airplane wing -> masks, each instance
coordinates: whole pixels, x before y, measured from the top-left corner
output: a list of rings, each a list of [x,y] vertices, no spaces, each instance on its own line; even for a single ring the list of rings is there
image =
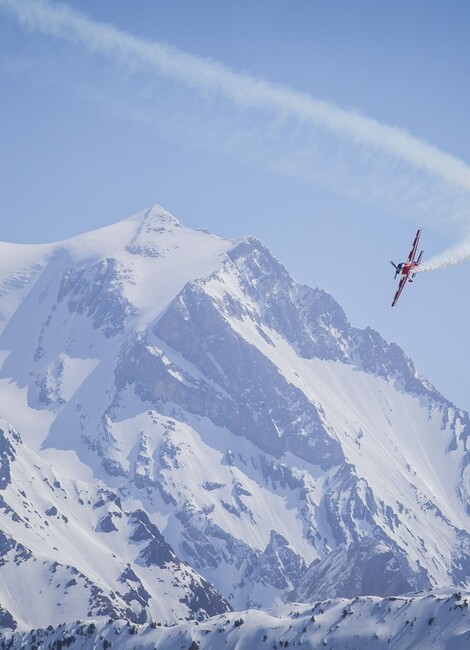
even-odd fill
[[[391,306],[394,307],[397,302],[405,286],[408,279],[408,274],[407,276],[403,276],[400,280],[398,288],[396,292]]]
[[[415,257],[419,242],[420,235],[422,231],[422,229],[418,229],[415,238],[413,242],[412,247],[408,256],[407,262],[413,262]]]

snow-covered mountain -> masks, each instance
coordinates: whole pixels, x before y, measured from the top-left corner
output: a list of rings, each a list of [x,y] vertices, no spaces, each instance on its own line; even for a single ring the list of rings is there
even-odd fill
[[[0,415],[12,425],[2,425],[2,557],[0,565],[0,593],[4,624],[25,628],[101,615],[144,623],[155,621],[167,623],[252,607],[269,607],[287,600],[303,601],[366,595],[387,596],[415,590],[467,584],[470,571],[468,415],[451,404],[420,376],[398,345],[386,343],[375,330],[353,328],[339,305],[324,291],[299,285],[261,243],[251,237],[233,243],[203,231],[187,229],[158,205],[116,225],[63,242],[41,246],[0,245]],[[21,605],[31,585],[41,594],[37,609]]]

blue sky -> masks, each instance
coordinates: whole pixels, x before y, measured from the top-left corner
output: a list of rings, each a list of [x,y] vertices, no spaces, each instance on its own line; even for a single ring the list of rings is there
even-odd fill
[[[470,404],[467,376],[470,358],[467,289],[470,283],[470,262],[418,277],[393,310],[389,309],[395,288],[390,261],[405,257],[417,227],[424,226],[423,245],[427,258],[460,241],[470,230],[470,133],[468,127],[468,82],[470,4],[459,1],[416,0],[412,2],[245,0],[232,1],[76,0],[61,3],[0,0],[0,67],[2,98],[0,105],[0,240],[34,242],[57,240],[123,219],[153,203],[160,203],[187,225],[208,228],[223,236],[237,238],[250,233],[260,238],[301,282],[326,289],[340,302],[354,326],[372,326],[404,348],[419,368],[449,399],[468,409]],[[85,17],[86,26],[77,38],[69,27],[51,27],[52,17],[66,5],[73,11],[67,14],[72,23]],[[90,32],[104,23],[112,26],[112,46],[97,43]],[[178,71],[165,71],[160,44],[170,45],[169,59],[182,57]],[[47,11],[41,25],[33,15],[38,5]],[[150,46],[151,61],[141,53]],[[318,116],[325,108],[326,123]],[[403,139],[398,152],[392,150]]]

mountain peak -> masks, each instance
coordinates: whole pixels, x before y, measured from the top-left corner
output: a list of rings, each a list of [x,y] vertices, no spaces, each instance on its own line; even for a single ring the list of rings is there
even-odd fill
[[[166,246],[162,246],[162,236],[173,235],[175,230],[182,227],[179,221],[168,212],[161,205],[155,204],[137,216],[141,216],[140,222],[134,235],[126,248],[128,252],[146,257],[160,257],[165,252]]]
[[[158,203],[154,203],[143,211],[143,217],[142,221],[148,224],[161,224],[161,227],[181,227],[181,224],[176,217],[175,217]]]

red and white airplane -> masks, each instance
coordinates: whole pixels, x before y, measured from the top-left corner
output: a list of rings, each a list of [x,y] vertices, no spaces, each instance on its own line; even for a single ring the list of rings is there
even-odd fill
[[[395,269],[395,278],[399,275],[401,275],[400,281],[391,306],[395,306],[408,280],[412,282],[416,274],[416,269],[421,262],[424,251],[422,249],[416,261],[415,258],[422,229],[418,229],[406,262],[402,262],[397,265],[392,261],[391,263]]]

